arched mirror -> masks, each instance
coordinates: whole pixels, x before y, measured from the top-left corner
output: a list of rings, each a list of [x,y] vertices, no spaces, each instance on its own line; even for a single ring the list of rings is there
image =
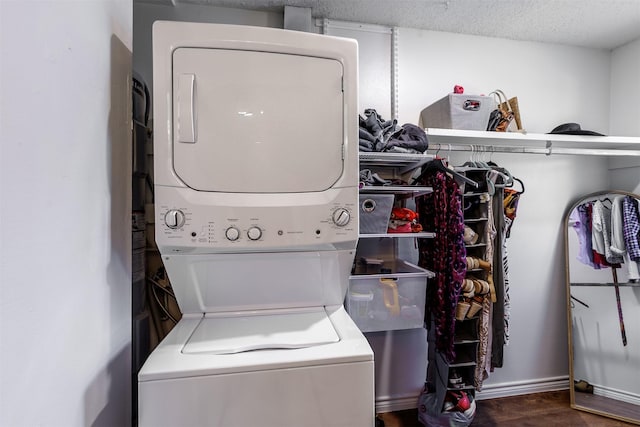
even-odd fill
[[[571,393],[571,407],[582,410],[640,425],[640,284],[639,207],[640,195],[614,190],[589,194],[579,199],[570,207],[565,216],[565,253],[568,315],[569,359]]]

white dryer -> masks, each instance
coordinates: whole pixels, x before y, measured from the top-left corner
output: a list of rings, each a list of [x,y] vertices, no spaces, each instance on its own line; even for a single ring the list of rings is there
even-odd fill
[[[374,422],[374,373],[372,348],[342,307],[354,256],[358,232],[358,178],[357,43],[352,40],[271,28],[157,21],[153,26],[154,142],[156,241],[184,317],[152,353],[138,374],[139,422],[141,426],[214,426],[229,427],[372,426]]]

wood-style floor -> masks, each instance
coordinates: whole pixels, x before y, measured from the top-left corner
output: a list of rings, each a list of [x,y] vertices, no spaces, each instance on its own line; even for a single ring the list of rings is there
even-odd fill
[[[569,427],[578,427],[582,426],[595,427],[612,427],[633,426],[630,424],[570,408],[569,391],[563,391],[543,393],[477,401],[477,410],[471,427],[507,426],[512,427]],[[385,427],[425,427],[418,421],[416,409],[382,414],[378,416],[385,422]]]

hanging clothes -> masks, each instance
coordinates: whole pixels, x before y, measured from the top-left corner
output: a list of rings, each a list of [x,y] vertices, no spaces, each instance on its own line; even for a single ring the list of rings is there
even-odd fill
[[[508,256],[507,237],[506,233],[503,241],[502,250],[503,252],[502,257],[503,261],[504,293],[504,320],[505,326],[504,332],[505,346],[509,343],[510,336],[509,335],[510,307],[511,309],[510,300],[510,292],[509,275]],[[510,231],[513,222],[511,219],[505,216],[505,229]]]
[[[611,213],[611,252],[622,257],[624,265],[626,266],[629,280],[634,282],[639,280],[640,276],[638,262],[631,259],[625,240],[625,225],[633,227],[632,223],[634,215],[625,218],[624,204],[625,196],[618,196],[613,199]],[[637,216],[635,222],[638,223]],[[632,229],[630,234],[633,234]]]
[[[502,174],[502,181],[503,185],[497,188],[503,187],[504,227],[503,239],[501,243],[502,259],[502,278],[504,285],[503,299],[504,303],[503,313],[504,319],[504,346],[509,343],[510,302],[510,292],[507,239],[510,237],[511,229],[516,217],[519,200],[525,192],[524,181],[512,176],[506,169],[501,168],[501,172],[506,172],[509,182],[504,181],[505,176]],[[517,190],[512,188],[504,188],[506,184],[512,185],[515,182],[519,183],[521,190]]]
[[[576,207],[570,214],[570,224],[577,234],[579,247],[577,258],[579,261],[596,269],[607,268],[621,268],[623,263],[626,268],[629,282],[640,282],[640,221],[638,213],[638,200],[630,196],[619,195],[614,198],[609,209],[601,200],[584,203]]]
[[[504,214],[510,221],[510,225],[515,220],[516,216],[519,199],[521,193],[511,189],[504,189],[503,200],[504,210]],[[506,237],[509,237],[510,233],[510,226],[505,228]]]
[[[576,207],[570,214],[570,223],[577,235],[579,248],[576,259],[584,264],[597,269],[601,268],[600,264],[594,264],[591,231],[591,223],[590,204],[583,204]]]
[[[520,197],[525,192],[524,183],[520,179],[513,177],[513,181],[518,182],[522,188],[521,192],[512,188],[504,188],[503,200],[504,208],[504,215],[510,220],[509,225],[505,227],[506,238],[510,237],[511,225],[515,220],[517,212],[518,205]]]
[[[611,220],[611,212],[609,208],[605,207],[601,200],[596,200],[592,205],[592,243],[594,250],[594,261],[604,265],[619,268],[620,264],[623,260],[621,256],[614,254],[611,250],[610,242],[611,238],[610,230]]]
[[[639,206],[640,202],[629,196],[626,196],[623,202],[624,230],[623,231],[625,243],[628,252],[631,260],[636,261],[640,261],[640,231]]]
[[[419,239],[419,265],[433,272],[435,276],[427,288],[425,311],[425,324],[435,327],[435,348],[451,362],[454,358],[455,312],[466,270],[466,250],[463,239],[464,229],[464,220],[462,210],[461,197],[458,184],[444,172],[427,169],[417,180],[417,184],[433,187],[432,193],[416,198],[416,208],[423,230],[437,232],[434,239]]]
[[[495,240],[500,250],[494,251],[493,261],[494,271],[493,279],[495,291],[495,296],[492,309],[492,337],[491,360],[491,370],[497,367],[503,367],[503,353],[505,342],[505,314],[504,310],[505,292],[505,268],[504,249],[506,242],[506,227],[504,203],[504,191],[496,191],[493,197],[493,203],[494,221],[496,232]]]
[[[591,239],[591,258],[596,269],[606,268],[610,267],[603,253],[599,253],[594,245],[593,230],[593,203],[589,203],[585,205],[586,209],[588,222],[587,225],[588,232]]]

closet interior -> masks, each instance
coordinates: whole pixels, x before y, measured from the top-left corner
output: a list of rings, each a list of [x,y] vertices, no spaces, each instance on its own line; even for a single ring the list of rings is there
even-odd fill
[[[544,160],[552,157],[564,159],[598,156],[604,152],[611,156],[638,156],[639,139],[628,137],[602,137],[530,135],[493,135],[483,132],[459,132],[437,129],[427,129],[427,133],[434,141],[419,169],[405,168],[400,170],[413,172],[412,182],[430,190],[414,198],[410,197],[418,217],[424,216],[421,225],[421,233],[435,231],[429,236],[406,236],[415,238],[419,254],[418,265],[432,272],[427,280],[426,295],[425,324],[428,331],[427,381],[420,397],[420,415],[427,424],[448,416],[462,423],[472,421],[472,416],[465,419],[463,411],[449,412],[463,391],[472,403],[483,388],[483,382],[504,363],[503,349],[508,345],[510,336],[509,323],[511,311],[507,239],[523,220],[517,220],[519,202],[526,199],[525,181],[492,160],[494,156],[502,155],[499,163],[508,165],[514,154],[534,154]],[[455,280],[451,275],[442,285],[438,283],[438,276],[455,274],[456,265],[438,266],[438,253],[429,249],[440,235],[447,234],[449,221],[436,222],[440,211],[450,221],[452,201],[440,197],[438,205],[425,206],[425,200],[434,197],[434,181],[423,177],[440,171],[445,180],[455,188],[450,194],[459,200],[463,226],[461,235],[464,243],[464,265],[460,272],[461,286],[455,306],[450,348],[439,343],[435,317],[431,310],[443,290],[451,292],[444,284]],[[389,235],[379,235],[375,244],[367,237],[361,240],[357,251],[364,255],[387,253],[397,256],[398,243],[384,245]],[[371,167],[371,159],[396,156],[390,153],[360,153],[361,169]],[[386,175],[383,168],[372,170],[391,180],[398,178],[397,169],[390,169],[393,173]],[[404,207],[404,198],[389,199]],[[447,175],[441,165],[448,165],[452,168]],[[372,187],[362,186],[361,193],[366,194]],[[452,161],[448,158],[457,152],[458,157]],[[525,141],[530,145],[514,145]],[[579,410],[585,406],[573,404]],[[466,152],[467,160],[459,152]],[[364,169],[366,175],[373,171]],[[622,286],[638,286],[631,283]],[[393,192],[391,185],[387,191]]]

